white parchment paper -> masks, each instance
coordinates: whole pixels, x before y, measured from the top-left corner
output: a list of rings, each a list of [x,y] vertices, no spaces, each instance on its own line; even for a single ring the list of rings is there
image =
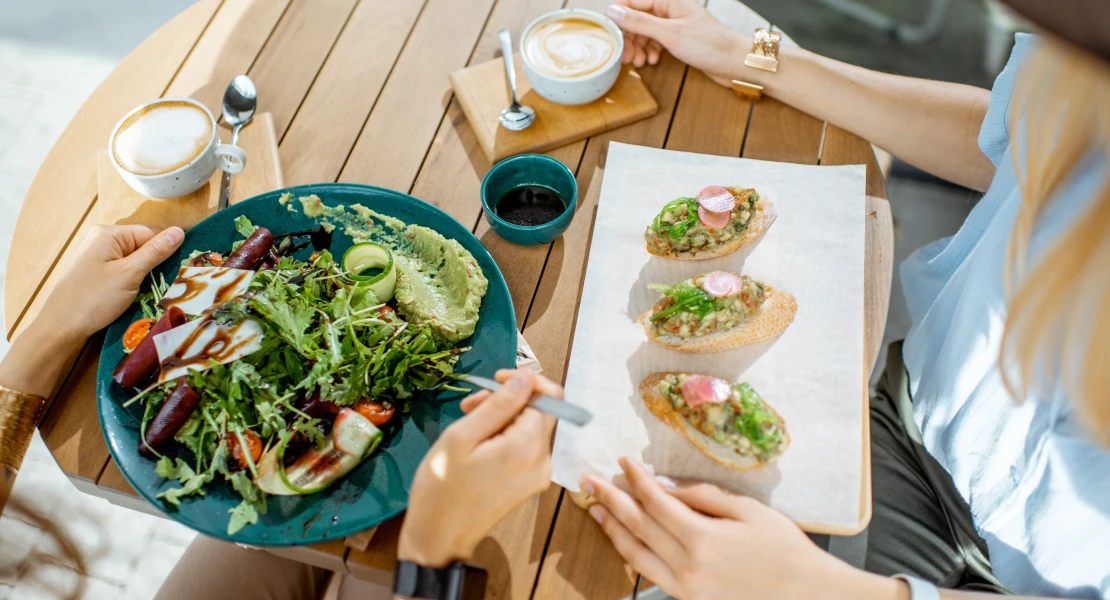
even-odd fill
[[[819,167],[668,151],[610,142],[566,383],[566,398],[591,410],[596,418],[586,427],[559,426],[554,447],[554,481],[574,491],[585,473],[610,477],[619,473],[617,458],[628,455],[669,476],[707,481],[760,499],[801,523],[856,528],[860,517],[864,382],[863,363],[865,166]],[[659,294],[646,288],[649,283],[671,284],[712,269],[746,273],[793,294],[800,305],[795,320],[779,339],[725,353],[697,355],[678,352],[648,342],[635,317],[651,308]],[[744,473],[717,465],[677,432],[659,422],[646,408],[637,391],[641,379],[657,371],[685,371],[747,381],[783,415],[793,444],[775,464]],[[759,244],[722,258],[700,261],[674,261],[648,255],[642,233],[664,204],[679,196],[693,196],[707,185],[752,187],[777,206],[779,217]]]

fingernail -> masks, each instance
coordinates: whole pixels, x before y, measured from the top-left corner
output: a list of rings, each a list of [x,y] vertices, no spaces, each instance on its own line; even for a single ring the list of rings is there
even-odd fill
[[[506,384],[514,390],[521,391],[526,390],[530,388],[531,380],[531,371],[524,369],[518,369]]]
[[[583,481],[580,486],[582,491],[592,496],[595,495],[595,489],[593,485],[587,481]]]
[[[601,524],[603,519],[602,510],[599,506],[595,505],[588,510],[589,514],[597,523]]]
[[[171,244],[176,246],[182,242],[184,237],[184,232],[178,227],[170,227],[163,232],[164,239]]]
[[[670,489],[676,489],[677,485],[676,482],[668,477],[661,475],[656,476],[657,481],[663,488]]]
[[[610,5],[607,10],[607,16],[614,21],[619,23],[623,21],[628,13],[627,8],[617,5]]]

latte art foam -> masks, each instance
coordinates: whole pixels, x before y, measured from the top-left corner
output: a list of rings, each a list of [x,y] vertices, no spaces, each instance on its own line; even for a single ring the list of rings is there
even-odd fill
[[[111,149],[118,164],[128,171],[140,175],[157,175],[173,171],[186,165],[203,152],[212,138],[213,125],[207,113],[189,102],[172,101],[152,105],[134,114],[123,123],[116,134]]]
[[[560,78],[580,78],[599,72],[610,62],[617,50],[618,42],[604,26],[589,20],[572,18],[553,21],[535,27],[525,41],[525,51],[527,59],[535,70],[546,76]]]

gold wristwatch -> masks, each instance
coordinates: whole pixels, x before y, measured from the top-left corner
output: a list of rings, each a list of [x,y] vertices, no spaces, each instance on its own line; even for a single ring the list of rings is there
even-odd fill
[[[778,55],[781,38],[781,32],[771,31],[763,28],[755,29],[751,51],[745,58],[744,65],[774,73],[778,67]],[[732,86],[733,90],[739,98],[748,101],[759,101],[762,97],[764,86],[738,80],[732,80]]]

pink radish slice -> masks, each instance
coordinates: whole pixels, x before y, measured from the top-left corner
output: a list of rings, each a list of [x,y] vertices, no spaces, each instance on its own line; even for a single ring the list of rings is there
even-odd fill
[[[741,279],[734,274],[728,272],[719,271],[708,274],[702,282],[702,289],[711,296],[719,298],[734,294],[741,290],[743,283]]]
[[[730,216],[730,212],[715,212],[709,211],[703,206],[699,205],[698,212],[701,222],[706,226],[713,229],[717,229],[725,227],[729,223]]]
[[[717,186],[708,186],[701,191],[698,196],[698,201],[700,205],[710,212],[729,212],[735,208],[736,204],[736,200],[730,191],[723,187]]]
[[[682,386],[682,393],[685,402],[691,406],[695,407],[705,403],[719,403],[728,399],[731,393],[731,388],[727,381],[717,378],[697,375],[693,375],[688,377]]]

